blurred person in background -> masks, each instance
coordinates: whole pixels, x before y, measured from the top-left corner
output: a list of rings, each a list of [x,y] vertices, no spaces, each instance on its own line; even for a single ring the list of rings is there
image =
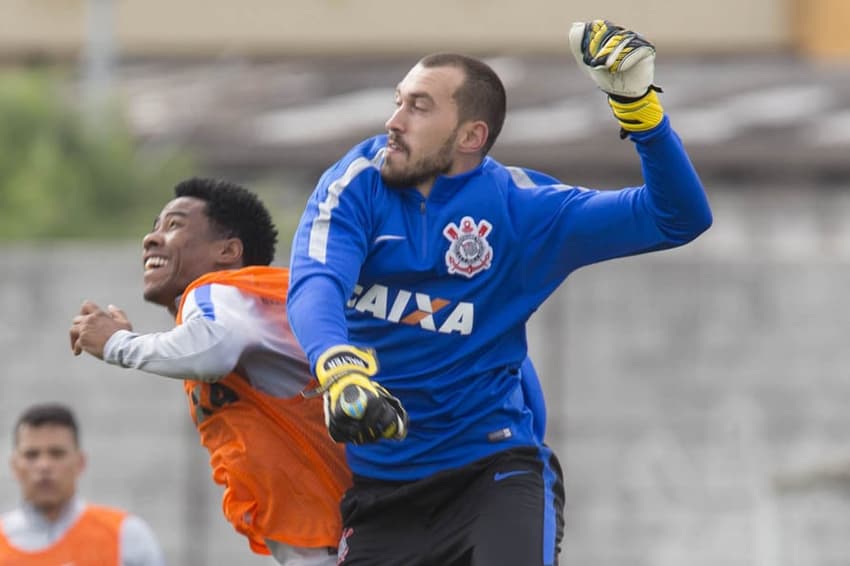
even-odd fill
[[[111,305],[105,310],[86,300],[71,325],[70,336],[73,354],[86,352],[111,364],[183,380],[191,414],[204,446],[209,450],[214,481],[224,486],[223,511],[236,530],[246,536],[253,552],[273,555],[277,561],[288,566],[327,566],[336,563],[336,549],[341,530],[338,502],[351,481],[342,448],[331,440],[324,424],[321,399],[301,396],[302,391],[315,387],[305,356],[292,335],[285,316],[288,270],[272,266],[278,232],[267,209],[255,194],[236,184],[213,179],[191,178],[175,186],[175,198],[166,204],[143,242],[143,294],[146,301],[165,307],[177,319],[174,329],[148,334],[136,334],[123,311]]]
[[[77,493],[78,478],[85,468],[86,458],[80,447],[78,424],[70,408],[60,404],[39,404],[30,407],[21,414],[14,428],[11,467],[21,490],[21,504],[15,509],[0,516],[0,566],[51,566],[62,565],[87,566],[163,566],[165,562],[160,546],[151,529],[142,519],[119,509],[86,503]]]
[[[622,133],[636,145],[645,180],[642,186],[606,191],[569,186],[534,170],[504,166],[487,156],[502,127],[506,110],[505,90],[498,76],[483,61],[455,54],[435,54],[421,59],[395,88],[395,110],[386,123],[387,134],[364,140],[322,175],[294,236],[288,308],[290,324],[320,382],[330,434],[345,445],[354,483],[342,499],[343,537],[339,549],[340,565],[526,566],[557,564],[563,530],[563,483],[557,457],[542,443],[522,365],[527,355],[526,321],[574,269],[603,260],[680,246],[694,239],[711,225],[711,212],[701,183],[658,98],[654,80],[655,47],[636,33],[602,20],[573,24],[569,42],[577,61],[604,91]]]

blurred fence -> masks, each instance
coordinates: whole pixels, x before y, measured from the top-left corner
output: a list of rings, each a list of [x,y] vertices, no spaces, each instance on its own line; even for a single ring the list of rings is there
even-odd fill
[[[686,248],[591,266],[576,272],[533,318],[529,335],[532,354],[544,381],[549,407],[549,442],[560,455],[566,476],[567,500],[564,563],[603,566],[828,566],[848,563],[850,516],[846,462],[850,453],[850,389],[847,385],[850,269],[850,195],[807,187],[766,188],[710,187],[716,223],[701,239]],[[126,506],[146,518],[163,540],[172,566],[227,566],[269,562],[251,557],[245,544],[222,519],[204,454],[189,421],[179,382],[71,357],[67,336],[69,322],[83,298],[123,306],[140,331],[151,331],[171,326],[167,313],[140,301],[140,244],[68,244],[39,247],[20,245],[0,248],[4,269],[0,281],[0,354],[6,363],[0,386],[0,432],[8,429],[27,402],[62,399],[76,406],[83,425],[83,444],[90,456],[82,490],[91,500]],[[17,491],[7,469],[0,467],[0,508],[14,505]]]

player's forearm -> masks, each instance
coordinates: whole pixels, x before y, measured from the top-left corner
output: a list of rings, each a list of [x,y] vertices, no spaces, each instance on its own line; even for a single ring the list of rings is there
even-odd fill
[[[644,181],[648,191],[649,206],[656,216],[658,226],[674,244],[683,244],[693,239],[711,226],[712,215],[703,186],[678,136],[670,126],[669,119],[665,118],[659,126],[650,131],[631,134],[641,159]]]
[[[318,356],[332,345],[348,343],[348,334],[344,312],[344,303],[346,299],[338,285],[329,277],[318,275],[312,275],[303,279],[297,279],[297,283],[291,286],[287,304],[287,313],[291,328],[310,362],[310,368],[314,367]]]
[[[167,332],[147,334],[138,334],[128,331],[117,331],[107,342],[104,349],[104,361],[127,368],[132,368],[167,377],[213,382],[224,377],[235,368],[243,347],[224,326],[213,321],[199,319],[190,321]]]
[[[621,136],[631,138],[636,144],[642,163],[645,188],[637,193],[634,211],[638,216],[646,216],[653,221],[661,240],[656,242],[655,235],[642,229],[645,247],[638,241],[632,253],[680,245],[694,239],[711,225],[712,217],[702,185],[678,137],[671,129],[658,94],[662,90],[654,84],[656,50],[653,43],[634,31],[600,18],[589,22],[575,22],[570,29],[569,38],[571,50],[578,64],[608,96],[609,105],[621,128]]]

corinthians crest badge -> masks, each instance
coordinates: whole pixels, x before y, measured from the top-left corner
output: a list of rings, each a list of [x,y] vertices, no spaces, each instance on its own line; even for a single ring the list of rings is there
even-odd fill
[[[466,216],[461,221],[459,226],[451,222],[443,229],[443,234],[450,242],[450,246],[445,255],[446,264],[450,274],[457,273],[469,278],[479,272],[490,268],[492,260],[493,251],[486,239],[487,235],[492,231],[492,224],[483,219],[477,225],[471,217]]]

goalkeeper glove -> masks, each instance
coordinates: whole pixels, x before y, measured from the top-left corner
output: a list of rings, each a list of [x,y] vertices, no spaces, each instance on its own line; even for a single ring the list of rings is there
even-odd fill
[[[408,416],[400,401],[379,384],[370,379],[379,370],[373,349],[362,349],[349,345],[340,345],[329,348],[319,358],[316,365],[316,375],[323,391],[325,419],[330,435],[335,441],[360,444],[377,441],[381,438],[399,440],[405,438],[407,431]]]
[[[609,97],[609,104],[621,127],[621,137],[626,137],[629,132],[642,132],[653,128],[661,122],[664,112],[656,93],[660,88],[653,85],[655,53],[655,46],[636,33],[613,24],[606,20],[595,20],[591,22],[577,22],[573,24],[569,35],[570,47],[578,63]]]

